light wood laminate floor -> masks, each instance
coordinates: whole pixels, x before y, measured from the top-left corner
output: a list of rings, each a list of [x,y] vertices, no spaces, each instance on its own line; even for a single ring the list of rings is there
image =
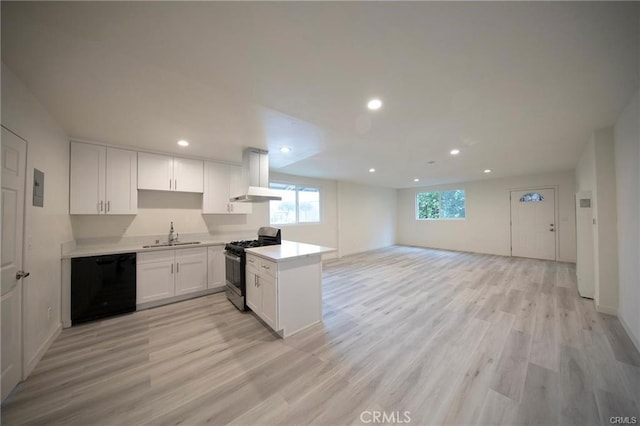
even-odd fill
[[[395,246],[325,263],[323,277],[324,322],[283,341],[272,334],[251,314],[239,313],[222,293],[64,330],[28,379],[22,383],[2,406],[2,424],[120,425],[167,424],[303,425],[308,424],[345,425],[368,423],[374,411],[384,411],[414,425],[447,424],[608,425],[610,416],[640,416],[640,356],[616,318],[596,313],[592,301],[578,297],[573,264]]]

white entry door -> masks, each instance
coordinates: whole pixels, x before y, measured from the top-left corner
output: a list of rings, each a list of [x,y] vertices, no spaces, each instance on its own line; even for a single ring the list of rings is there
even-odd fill
[[[555,190],[551,188],[511,192],[511,224],[512,256],[552,260],[556,260],[556,249],[555,202]]]
[[[25,180],[26,156],[26,142],[2,127],[1,154],[0,158],[2,174],[1,218],[2,222],[1,238],[2,242],[1,251],[1,390],[2,401],[22,378],[22,268],[22,256]]]

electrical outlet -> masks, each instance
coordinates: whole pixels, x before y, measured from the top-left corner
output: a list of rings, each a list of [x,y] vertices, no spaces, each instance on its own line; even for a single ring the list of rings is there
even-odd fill
[[[47,312],[47,318],[50,322],[51,318],[52,309],[49,305]]]

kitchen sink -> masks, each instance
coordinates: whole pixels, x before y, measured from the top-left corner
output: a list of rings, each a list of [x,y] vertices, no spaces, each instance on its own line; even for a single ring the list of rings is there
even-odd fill
[[[189,242],[181,242],[165,243],[161,243],[148,245],[144,245],[143,248],[153,248],[166,247],[177,246],[192,245],[199,244],[202,242],[196,241],[193,241]]]

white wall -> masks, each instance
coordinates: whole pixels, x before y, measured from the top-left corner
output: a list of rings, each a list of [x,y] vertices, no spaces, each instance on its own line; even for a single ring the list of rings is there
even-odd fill
[[[616,199],[613,128],[605,128],[593,132],[580,157],[576,170],[576,183],[579,191],[592,191],[592,210],[595,221],[593,233],[593,247],[595,298],[596,309],[616,316],[618,307],[618,268],[616,218]]]
[[[23,321],[25,376],[31,372],[61,326],[60,311],[61,265],[61,243],[72,238],[68,209],[69,161],[68,138],[44,108],[10,70],[2,63],[2,124],[28,142],[25,222],[24,269],[30,272],[30,276],[24,280],[23,301]],[[44,208],[32,207],[33,168],[44,171],[45,181]],[[47,316],[49,306],[52,312],[51,319]]]
[[[395,244],[397,190],[345,182],[338,182],[338,219],[339,255],[343,256],[375,249]]]
[[[177,233],[182,234],[194,233],[201,234],[208,233],[221,239],[256,238],[258,228],[269,224],[268,210],[268,203],[259,203],[253,204],[253,213],[249,215],[202,215],[202,194],[156,191],[138,191],[138,215],[106,216],[76,215],[71,216],[74,239],[79,240],[97,238],[115,238],[163,235],[168,235],[171,220]]]
[[[557,228],[557,248],[558,260],[568,262],[576,262],[575,231],[575,177],[572,171],[551,174],[494,179],[435,186],[398,190],[397,243],[416,246],[502,255],[510,256],[510,190],[536,188],[556,186],[556,197],[559,220]],[[464,189],[466,197],[466,220],[417,221],[415,217],[415,201],[417,192],[449,190]]]
[[[285,183],[307,185],[321,189],[321,224],[315,224],[285,225],[280,226],[282,233],[282,238],[287,240],[319,245],[327,247],[338,248],[338,231],[337,224],[338,220],[337,197],[337,182],[333,180],[317,179],[277,173],[271,173],[270,180]],[[337,258],[338,252],[323,255],[323,259]]]
[[[617,205],[617,226],[619,262],[619,317],[640,351],[640,228],[639,224],[640,212],[640,94],[638,91],[618,119],[614,129]]]

